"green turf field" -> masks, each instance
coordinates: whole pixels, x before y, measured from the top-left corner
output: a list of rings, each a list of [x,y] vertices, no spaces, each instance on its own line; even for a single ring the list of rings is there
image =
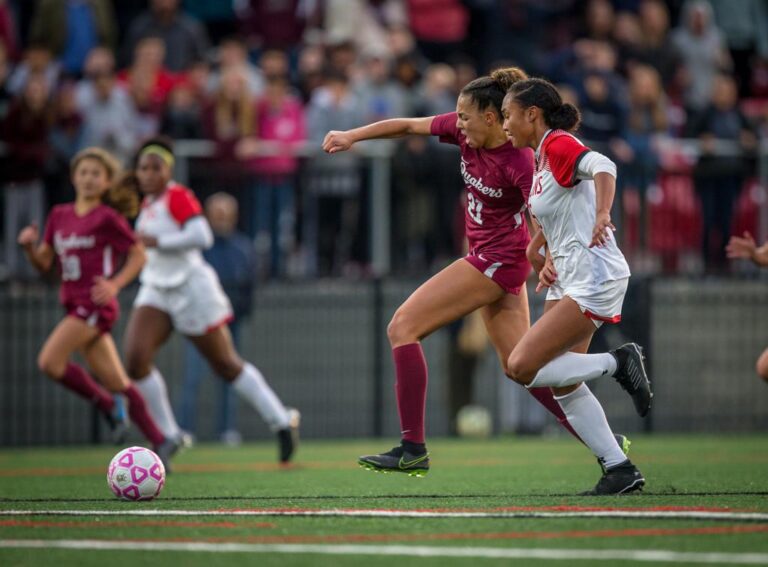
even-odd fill
[[[180,566],[253,565],[498,565],[514,563],[526,565],[768,564],[768,436],[724,437],[635,437],[630,455],[649,481],[644,493],[603,499],[574,495],[594,485],[600,470],[586,450],[569,439],[506,438],[492,441],[437,440],[430,444],[433,460],[432,471],[423,479],[367,472],[356,466],[356,455],[388,449],[387,441],[304,442],[294,468],[283,470],[274,464],[275,448],[272,444],[255,444],[236,449],[200,445],[180,455],[161,497],[149,503],[127,503],[114,500],[105,481],[106,466],[116,450],[112,447],[17,450],[0,450],[0,565],[95,565],[112,567],[175,564]],[[284,513],[335,511],[334,515],[288,516]],[[644,517],[599,516],[643,511]],[[354,516],[362,510],[379,511],[377,516]],[[50,511],[79,512],[83,515],[52,515]],[[404,511],[419,512],[417,517],[401,517]],[[147,515],[127,515],[140,510]]]

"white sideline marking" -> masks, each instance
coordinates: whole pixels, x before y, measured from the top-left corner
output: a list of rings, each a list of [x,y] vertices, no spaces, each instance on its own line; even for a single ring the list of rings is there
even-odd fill
[[[764,522],[768,521],[768,513],[744,512],[683,511],[655,510],[595,510],[573,511],[444,511],[364,509],[330,509],[316,510],[296,509],[196,510],[151,509],[113,510],[0,510],[0,516],[190,516],[194,517],[213,516],[284,516],[307,517],[424,518],[575,518],[667,519],[682,519],[695,520]]]
[[[129,542],[98,540],[0,540],[0,548],[70,549],[75,550],[165,551],[228,553],[274,553],[297,554],[402,556],[413,557],[455,557],[519,559],[580,560],[620,561],[625,560],[656,562],[727,564],[768,564],[768,553],[713,553],[680,552],[665,550],[626,550],[523,548],[466,547],[405,546],[401,545],[333,545],[311,544],[261,544],[170,542]]]

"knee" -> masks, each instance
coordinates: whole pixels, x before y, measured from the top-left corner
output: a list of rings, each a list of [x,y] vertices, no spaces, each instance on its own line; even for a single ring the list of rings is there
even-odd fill
[[[230,356],[222,356],[209,360],[209,363],[214,373],[228,382],[234,381],[242,372],[244,364],[238,357]]]
[[[143,355],[137,350],[128,350],[125,354],[125,370],[129,377],[134,380],[140,380],[149,374],[151,370],[152,361],[147,356]]]
[[[61,379],[66,371],[66,367],[67,361],[61,361],[42,353],[37,357],[37,366],[40,371],[49,377],[55,380]]]
[[[412,320],[408,313],[399,308],[393,316],[387,328],[387,334],[390,344],[393,348],[418,341],[419,339]]]
[[[508,358],[505,372],[508,377],[519,384],[526,386],[532,382],[536,374],[536,370],[532,368],[529,362],[520,354],[514,351]]]

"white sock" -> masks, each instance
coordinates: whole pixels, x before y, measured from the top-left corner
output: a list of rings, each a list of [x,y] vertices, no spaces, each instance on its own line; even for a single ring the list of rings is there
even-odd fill
[[[589,354],[583,354],[567,352],[551,361],[539,370],[532,382],[528,384],[528,388],[545,386],[554,387],[562,387],[577,384],[607,375],[612,376],[617,368],[616,358],[611,353]]]
[[[624,462],[627,458],[619,446],[607,421],[603,408],[586,384],[582,384],[574,391],[563,396],[555,397],[563,410],[570,424],[582,440],[607,469]]]
[[[181,430],[174,416],[168,396],[167,386],[162,375],[157,368],[152,368],[149,374],[141,380],[135,382],[135,384],[145,399],[148,411],[158,427],[165,437],[171,439],[176,439],[181,435]]]
[[[289,426],[290,416],[280,400],[267,383],[260,371],[251,364],[246,362],[240,374],[232,383],[236,392],[253,406],[273,431],[283,429]]]

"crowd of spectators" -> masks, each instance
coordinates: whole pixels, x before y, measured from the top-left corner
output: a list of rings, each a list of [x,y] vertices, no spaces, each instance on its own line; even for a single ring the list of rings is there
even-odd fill
[[[616,213],[628,253],[653,265],[654,231],[678,229],[654,225],[652,205],[664,198],[661,170],[691,178],[702,227],[697,231],[700,270],[726,270],[723,249],[745,181],[755,175],[756,149],[768,122],[768,0],[560,0],[552,3],[529,0],[239,0],[215,2],[200,0],[0,0],[0,184],[3,194],[4,262],[10,276],[24,276],[14,237],[24,223],[41,220],[48,206],[71,199],[67,165],[73,153],[90,144],[105,147],[128,163],[139,142],[160,133],[178,140],[211,140],[215,149],[208,157],[190,160],[189,181],[201,197],[223,190],[235,195],[241,206],[240,226],[257,246],[257,270],[262,277],[367,273],[368,168],[361,153],[326,156],[315,151],[328,129],[345,129],[388,117],[429,115],[453,111],[458,90],[475,76],[501,64],[517,64],[558,84],[565,98],[580,105],[583,121],[579,135],[620,164],[620,187]],[[454,151],[429,139],[406,139],[392,148],[393,268],[401,272],[421,271],[460,253],[461,185]],[[697,159],[663,142],[679,138],[699,139]]]

